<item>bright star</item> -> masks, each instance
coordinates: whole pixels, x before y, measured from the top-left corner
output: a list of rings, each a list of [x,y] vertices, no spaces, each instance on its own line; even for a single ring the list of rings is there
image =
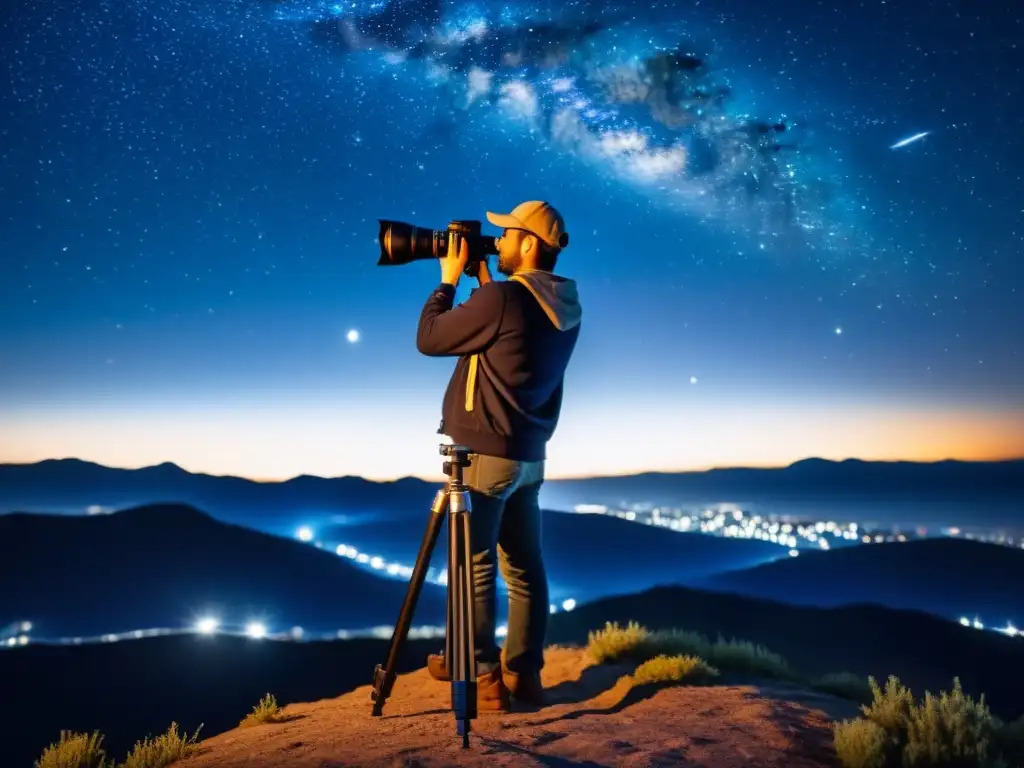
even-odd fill
[[[697,377],[693,376],[691,376],[690,379],[690,383],[692,384],[696,384],[697,382]]]
[[[836,335],[841,335],[842,333],[842,328],[840,327],[836,327],[835,330]]]
[[[347,341],[353,344],[357,343],[360,339],[360,335],[359,331],[355,329],[352,329],[347,332],[346,337]]]

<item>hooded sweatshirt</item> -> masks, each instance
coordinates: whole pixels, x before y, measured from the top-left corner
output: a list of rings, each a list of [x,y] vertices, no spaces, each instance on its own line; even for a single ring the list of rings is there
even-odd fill
[[[556,429],[561,407],[564,375],[579,335],[582,313],[575,281],[539,269],[516,273],[506,281],[491,281],[474,290],[467,301],[453,309],[455,287],[444,282],[433,291],[422,311],[417,334],[417,349],[427,356],[455,356],[459,358],[443,399],[440,433],[448,435],[456,443],[469,447],[473,452],[521,461],[538,461],[546,458],[546,445]]]

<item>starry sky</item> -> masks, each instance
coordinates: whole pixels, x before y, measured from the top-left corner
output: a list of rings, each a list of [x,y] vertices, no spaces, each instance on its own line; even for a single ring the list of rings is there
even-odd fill
[[[443,229],[454,218],[484,218],[528,199],[548,199],[563,212],[572,239],[557,270],[579,281],[584,327],[567,378],[561,426],[549,447],[549,477],[731,466],[777,466],[810,456],[838,459],[988,459],[1024,456],[1024,180],[1021,20],[1010,3],[935,2],[922,14],[912,3],[736,0],[685,4],[443,2],[438,18],[417,25],[433,42],[426,55],[409,56],[408,34],[363,23],[386,4],[270,1],[9,0],[0,13],[0,462],[75,457],[128,468],[171,460],[189,470],[275,480],[299,474],[438,477],[440,400],[454,360],[425,358],[414,349],[418,312],[440,278],[436,262],[378,268],[377,218]],[[695,111],[642,86],[650,58],[680,45],[699,52],[706,81],[727,88],[727,100]],[[570,36],[568,57],[552,65],[497,59],[494,45],[471,45],[497,30],[521,43],[545,24],[576,31],[588,20],[603,25],[593,37]],[[312,30],[325,21],[362,32],[354,49]],[[780,124],[795,146],[771,147],[750,126]]]

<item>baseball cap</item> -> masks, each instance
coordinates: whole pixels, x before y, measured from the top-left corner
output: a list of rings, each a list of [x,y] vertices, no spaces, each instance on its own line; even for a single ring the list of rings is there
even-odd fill
[[[546,202],[533,200],[524,202],[517,206],[508,214],[487,212],[487,218],[490,223],[500,228],[512,228],[526,230],[535,235],[551,247],[564,248],[569,244],[569,238],[562,215],[552,205]]]

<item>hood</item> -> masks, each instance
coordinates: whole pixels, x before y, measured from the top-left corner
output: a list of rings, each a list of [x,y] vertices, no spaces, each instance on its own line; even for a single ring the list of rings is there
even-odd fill
[[[558,330],[563,331],[570,330],[580,324],[582,317],[582,310],[579,300],[576,281],[541,270],[530,270],[516,273],[508,279],[524,284],[532,293]]]

